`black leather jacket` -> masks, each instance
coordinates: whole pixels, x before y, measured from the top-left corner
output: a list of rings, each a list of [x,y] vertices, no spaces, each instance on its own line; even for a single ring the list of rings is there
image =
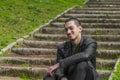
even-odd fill
[[[70,41],[66,41],[66,42],[58,46],[57,53],[57,62],[60,63],[60,67],[65,68],[75,63],[78,63],[82,61],[88,61],[93,64],[93,65],[96,69],[96,53],[97,45],[96,41],[90,38],[84,37],[82,36],[79,46],[77,53],[72,55],[71,50],[71,42]]]

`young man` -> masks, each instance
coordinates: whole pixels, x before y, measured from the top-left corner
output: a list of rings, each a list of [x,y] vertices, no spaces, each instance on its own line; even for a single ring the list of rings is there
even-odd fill
[[[64,27],[68,38],[68,39],[69,40],[64,43],[58,46],[57,53],[57,59],[56,64],[48,68],[48,72],[47,72],[49,76],[53,76],[57,79],[54,80],[99,80],[96,70],[95,71],[96,65],[96,53],[97,45],[96,41],[90,38],[84,37],[82,35],[82,31],[83,29],[78,19],[74,18],[71,18],[67,20],[66,19]],[[43,78],[46,79],[48,78]]]

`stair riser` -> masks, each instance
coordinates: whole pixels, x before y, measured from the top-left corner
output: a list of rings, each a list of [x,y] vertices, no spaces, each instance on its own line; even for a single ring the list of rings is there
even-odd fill
[[[18,70],[20,69],[11,69],[3,68],[5,69],[0,69],[0,75],[2,75],[9,76],[7,75],[12,76],[19,76],[23,74],[24,74],[29,77],[39,78],[45,76],[46,74],[46,69],[40,70],[36,70],[26,69],[20,70],[22,69]],[[98,75],[102,78],[106,79],[111,75],[109,74],[111,73],[108,72],[104,73],[102,75],[102,73]]]
[[[110,28],[119,29],[119,27],[120,25],[94,25],[96,24],[92,25],[91,24],[89,25],[86,24],[86,25],[82,23],[82,27],[85,28]],[[64,26],[60,25],[58,25],[54,24],[56,25],[50,25],[46,27],[60,28],[64,28]]]
[[[88,5],[87,7],[91,8],[89,7],[93,8],[94,7],[103,8],[101,7],[106,8],[115,8],[120,7],[120,5],[110,5],[102,4],[104,5],[100,4],[97,4],[99,5],[93,4],[95,5]]]
[[[12,69],[6,68],[2,69],[4,68],[0,68],[0,75],[5,76],[14,76],[14,77],[18,76],[22,76],[23,75],[30,78],[34,77],[35,78],[36,78],[44,77],[42,76],[46,74],[46,70],[42,69],[44,70],[32,70],[32,68],[20,69],[14,69],[10,68]]]
[[[24,64],[28,65],[27,64],[29,65],[27,66],[32,66],[35,65],[33,66],[38,65],[43,65],[50,66],[55,64],[55,59],[46,59],[48,60],[44,59],[39,60],[41,59],[37,60],[39,59],[34,60],[36,59],[32,60],[33,59],[9,59],[11,60],[7,59],[4,59],[0,61],[2,65],[3,62],[3,66],[5,64],[11,65],[12,64],[21,65],[21,66],[25,67]],[[22,65],[22,64],[23,64],[24,65]],[[111,65],[111,67],[112,67],[112,66]]]
[[[99,58],[108,59],[116,59],[120,57],[120,53],[118,52],[102,52],[98,51],[97,54],[98,59]]]
[[[51,44],[47,43],[33,43],[35,42],[30,43],[24,42],[25,45],[30,47],[39,48],[43,48],[56,49],[57,47],[60,43],[55,43]]]
[[[84,27],[82,28],[119,28],[120,24],[118,23],[114,23],[113,25],[110,21],[110,23],[82,23],[80,24]],[[64,24],[66,23],[51,23],[50,27],[51,26],[54,27],[58,28],[56,27],[60,28],[64,28]]]
[[[69,13],[79,14],[77,13],[82,14],[120,14],[120,12],[118,11],[109,11],[111,10],[107,11],[99,11],[93,10],[91,11],[87,10],[89,11],[83,10],[72,10],[68,12]]]
[[[77,18],[79,19],[81,23],[119,23],[120,21],[120,19],[116,19],[112,18],[114,19],[102,18]],[[57,20],[53,22],[65,22],[66,19],[69,19],[67,18],[60,18]]]
[[[73,9],[76,10],[84,10],[93,11],[91,10],[98,11],[119,11],[120,9],[119,7],[85,7],[83,8],[77,7]]]
[[[120,35],[120,30],[119,29],[113,30],[115,29],[111,30],[113,29],[109,30],[102,29],[100,30],[95,29],[97,30],[93,29],[94,30],[90,29],[92,30],[88,29],[90,30],[83,29],[83,34],[90,35]],[[66,34],[66,32],[64,28],[55,29],[51,28],[52,29],[48,28],[44,28],[40,30],[40,33],[53,34]]]
[[[25,45],[29,47],[38,48],[43,48],[56,49],[58,45],[62,44],[60,43],[55,43],[51,44],[47,43],[42,43],[36,42],[38,43],[32,42],[27,42],[29,43],[25,42],[24,43]],[[107,49],[114,50],[112,49],[119,50],[120,50],[119,45],[120,47],[120,44],[98,44],[98,48],[101,49]]]
[[[89,0],[90,2],[94,1],[95,2],[114,2],[112,1],[116,2],[119,2],[119,0]]]
[[[29,49],[23,50],[22,49],[20,50],[21,49],[17,50],[12,49],[12,53],[13,52],[17,54],[24,55],[53,55],[54,54],[55,55],[57,51],[55,50],[57,49],[53,50],[36,50],[32,49],[32,50]]]
[[[104,62],[96,62],[96,68],[109,70],[113,70],[114,66],[115,66],[115,62],[108,63]]]
[[[63,17],[66,18],[72,17],[83,18],[114,18],[119,19],[120,17],[120,15],[114,15],[110,14],[112,15],[108,14],[110,15],[102,14],[78,14],[80,15],[76,14],[66,14],[60,17],[63,18]]]
[[[29,50],[13,50],[11,51],[17,54],[26,55],[56,55],[57,51],[55,48],[55,50],[51,50],[45,51],[47,50],[42,51],[38,50],[39,51],[35,50],[31,50],[27,49]],[[120,52],[112,52],[108,51],[110,52],[104,51],[97,51],[97,57],[100,58],[111,59],[115,59],[119,57],[120,56]]]
[[[67,37],[65,36],[58,37],[46,36],[35,36],[33,37],[37,40],[43,40],[52,41],[50,40],[55,41],[63,41],[67,40]],[[108,37],[104,36],[88,36],[96,40],[97,41],[120,41],[120,37],[112,36],[111,37],[107,36]]]
[[[5,64],[5,63],[10,65],[13,64],[22,65],[23,64],[27,64],[31,66],[32,65],[45,65],[50,66],[55,64],[55,59],[51,59],[45,60],[46,59],[41,60],[37,60],[36,58],[36,60],[24,59],[16,59],[8,60],[10,59],[5,59],[1,61],[0,62],[1,62]],[[110,70],[114,68],[115,62],[103,62],[105,61],[101,62],[97,60],[96,63],[96,68],[101,69],[110,69]]]
[[[113,5],[118,6],[120,5],[120,2],[116,2],[112,1],[114,2],[88,2],[87,5],[111,5],[109,6]]]

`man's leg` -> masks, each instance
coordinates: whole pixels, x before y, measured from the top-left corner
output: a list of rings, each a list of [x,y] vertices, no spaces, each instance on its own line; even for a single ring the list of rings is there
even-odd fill
[[[88,62],[83,61],[85,62],[82,62],[78,63],[74,69],[74,70],[70,77],[70,80],[92,80],[92,76],[91,74],[90,73],[87,72],[89,72],[88,69],[89,71],[89,67],[87,63]],[[89,75],[87,74],[91,75],[89,78],[85,78],[87,77],[89,77],[87,76]]]
[[[52,76],[47,75],[43,77],[43,80],[54,80]]]

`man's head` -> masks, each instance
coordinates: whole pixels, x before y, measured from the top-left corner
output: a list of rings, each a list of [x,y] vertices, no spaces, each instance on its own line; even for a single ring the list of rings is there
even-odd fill
[[[66,33],[69,39],[74,40],[80,37],[81,36],[82,28],[82,27],[78,19],[74,18],[70,18],[66,20],[65,23],[64,28],[65,26]]]

